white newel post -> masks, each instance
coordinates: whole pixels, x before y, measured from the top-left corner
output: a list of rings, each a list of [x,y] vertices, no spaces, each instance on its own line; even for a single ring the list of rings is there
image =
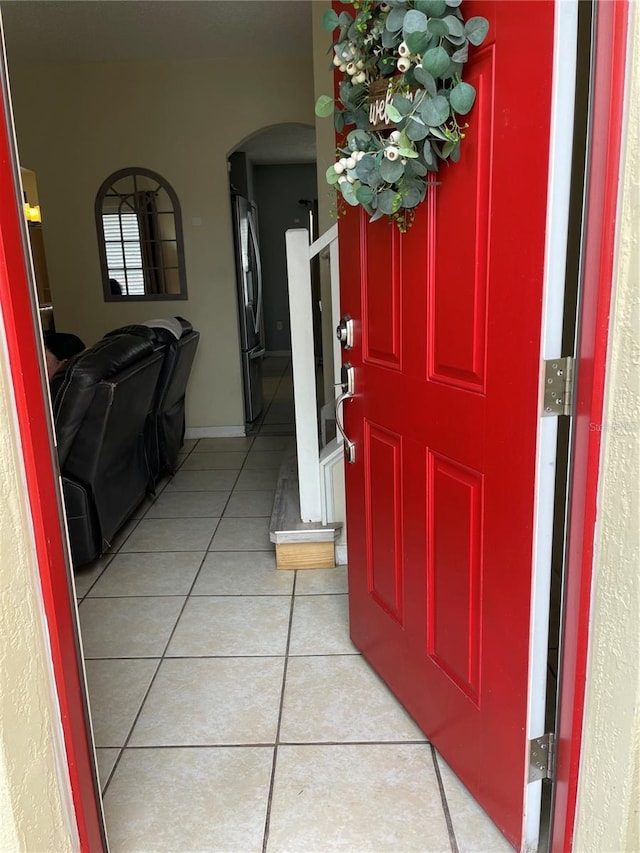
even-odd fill
[[[322,517],[319,460],[319,449],[312,302],[309,244],[308,232],[304,229],[287,230],[285,237],[287,262],[294,392],[297,453],[301,520],[305,522],[320,522]]]

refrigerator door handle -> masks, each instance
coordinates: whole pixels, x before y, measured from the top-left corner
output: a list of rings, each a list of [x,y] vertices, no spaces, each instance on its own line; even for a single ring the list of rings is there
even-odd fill
[[[256,263],[257,279],[257,304],[254,316],[254,329],[255,333],[259,338],[261,321],[263,296],[262,291],[262,273],[261,262],[257,237],[255,230],[255,224],[252,212],[248,212],[248,221],[249,231],[253,246]]]
[[[249,359],[254,360],[259,358],[265,355],[266,351],[264,347],[259,348],[261,349],[256,350],[252,350],[249,354]]]

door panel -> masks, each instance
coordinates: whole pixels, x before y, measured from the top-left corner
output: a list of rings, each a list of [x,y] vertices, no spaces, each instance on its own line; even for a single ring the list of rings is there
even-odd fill
[[[370,224],[365,213],[352,209],[339,222],[342,310],[354,319],[354,347],[347,353],[355,374],[355,396],[345,404],[346,431],[357,447],[355,464],[346,464],[351,636],[356,644],[511,841],[521,842],[527,767],[527,710],[536,456],[554,21],[552,2],[465,2],[464,17],[481,14],[491,21],[488,42],[474,54],[466,76],[478,90],[459,164],[443,165],[406,235],[384,220]]]
[[[428,285],[431,298],[428,342],[429,378],[484,393],[486,345],[489,226],[490,207],[485,203],[490,196],[491,185],[494,85],[494,45],[488,45],[477,55],[472,69],[466,77],[477,90],[477,103],[471,118],[472,127],[464,139],[464,157],[450,168],[444,167],[439,178],[448,185],[446,190],[435,192],[435,213],[430,217],[428,238],[430,259]],[[441,252],[436,249],[447,236],[439,233],[442,229],[450,229],[455,222],[455,232],[467,238],[458,242],[455,251]]]

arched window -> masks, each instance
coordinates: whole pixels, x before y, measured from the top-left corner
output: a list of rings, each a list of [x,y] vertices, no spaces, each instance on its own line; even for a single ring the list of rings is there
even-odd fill
[[[96,223],[105,301],[140,300],[182,300],[187,298],[182,228],[179,202],[173,188],[159,175],[144,168],[127,168],[110,175],[98,190],[95,206]]]

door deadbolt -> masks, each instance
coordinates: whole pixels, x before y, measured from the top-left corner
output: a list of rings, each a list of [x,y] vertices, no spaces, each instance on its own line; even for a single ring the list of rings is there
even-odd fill
[[[346,313],[341,319],[336,329],[336,336],[342,347],[347,350],[353,348],[354,330],[354,324],[352,318]]]

